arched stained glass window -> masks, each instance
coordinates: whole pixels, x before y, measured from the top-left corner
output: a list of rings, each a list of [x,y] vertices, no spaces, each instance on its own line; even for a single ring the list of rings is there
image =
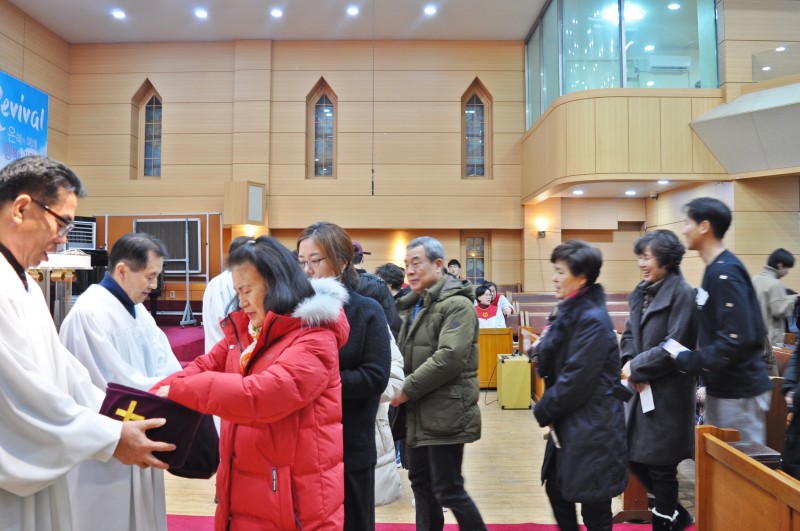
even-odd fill
[[[491,130],[491,96],[477,77],[462,97],[462,178],[490,178],[492,165],[491,156],[492,135]]]
[[[337,178],[337,97],[325,80],[321,78],[307,96],[307,178]]]
[[[160,100],[154,93],[146,103],[144,111],[144,123],[143,134],[141,140],[143,147],[143,175],[146,177],[161,177],[161,158],[162,152],[161,148],[162,130],[162,105]]]

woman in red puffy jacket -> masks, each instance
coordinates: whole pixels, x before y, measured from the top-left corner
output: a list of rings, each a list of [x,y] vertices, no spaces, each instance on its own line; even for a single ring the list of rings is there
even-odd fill
[[[221,417],[220,454],[221,460],[216,480],[218,504],[215,521],[215,531],[240,531],[272,529],[335,530],[343,527],[343,467],[341,382],[337,354],[348,338],[349,326],[342,307],[348,292],[334,279],[308,280],[301,270],[294,255],[270,237],[263,236],[238,248],[228,259],[241,309],[230,313],[221,323],[225,338],[183,370],[163,380],[153,390],[185,406]]]

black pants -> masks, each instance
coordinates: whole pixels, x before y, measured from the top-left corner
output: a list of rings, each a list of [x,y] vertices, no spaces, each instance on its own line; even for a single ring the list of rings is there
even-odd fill
[[[369,531],[375,529],[375,479],[374,466],[366,469],[344,472],[344,531]]]
[[[464,480],[461,472],[464,444],[454,444],[452,445],[437,445],[408,448],[409,478],[415,499],[416,517],[416,530],[421,531],[442,531],[444,524],[443,507],[449,507],[462,530],[483,531],[487,529],[477,507],[464,488]]]
[[[555,451],[552,457],[550,473],[546,483],[546,491],[556,520],[561,531],[579,531],[575,503],[567,501],[562,496],[560,486],[556,478],[556,462],[559,452]],[[587,531],[612,531],[611,499],[607,501],[581,504],[581,514]]]
[[[631,461],[629,464],[630,471],[639,479],[646,488],[649,493],[653,494],[655,501],[655,510],[660,514],[668,518],[672,518],[678,505],[678,500],[679,484],[677,478],[677,464],[669,465],[649,465]]]

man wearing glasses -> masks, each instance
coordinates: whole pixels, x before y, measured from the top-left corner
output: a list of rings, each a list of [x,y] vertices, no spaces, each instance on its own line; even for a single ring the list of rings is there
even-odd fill
[[[27,531],[45,528],[61,531],[72,531],[66,473],[79,463],[91,460],[107,461],[113,456],[124,464],[165,468],[165,464],[152,455],[152,451],[172,451],[175,445],[150,441],[144,431],[164,424],[164,419],[119,422],[97,414],[105,393],[93,385],[85,368],[61,345],[42,292],[25,270],[47,260],[47,253],[66,241],[77,206],[78,197],[85,195],[83,183],[67,166],[48,158],[36,156],[13,161],[0,171],[0,304],[0,427],[0,454],[0,512],[3,528]],[[103,510],[101,498],[95,508],[87,507],[83,510]]]

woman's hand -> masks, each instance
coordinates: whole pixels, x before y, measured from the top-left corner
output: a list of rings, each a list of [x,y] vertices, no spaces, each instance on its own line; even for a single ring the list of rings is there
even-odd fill
[[[156,395],[162,397],[168,398],[170,386],[166,385],[161,387],[156,391]]]

